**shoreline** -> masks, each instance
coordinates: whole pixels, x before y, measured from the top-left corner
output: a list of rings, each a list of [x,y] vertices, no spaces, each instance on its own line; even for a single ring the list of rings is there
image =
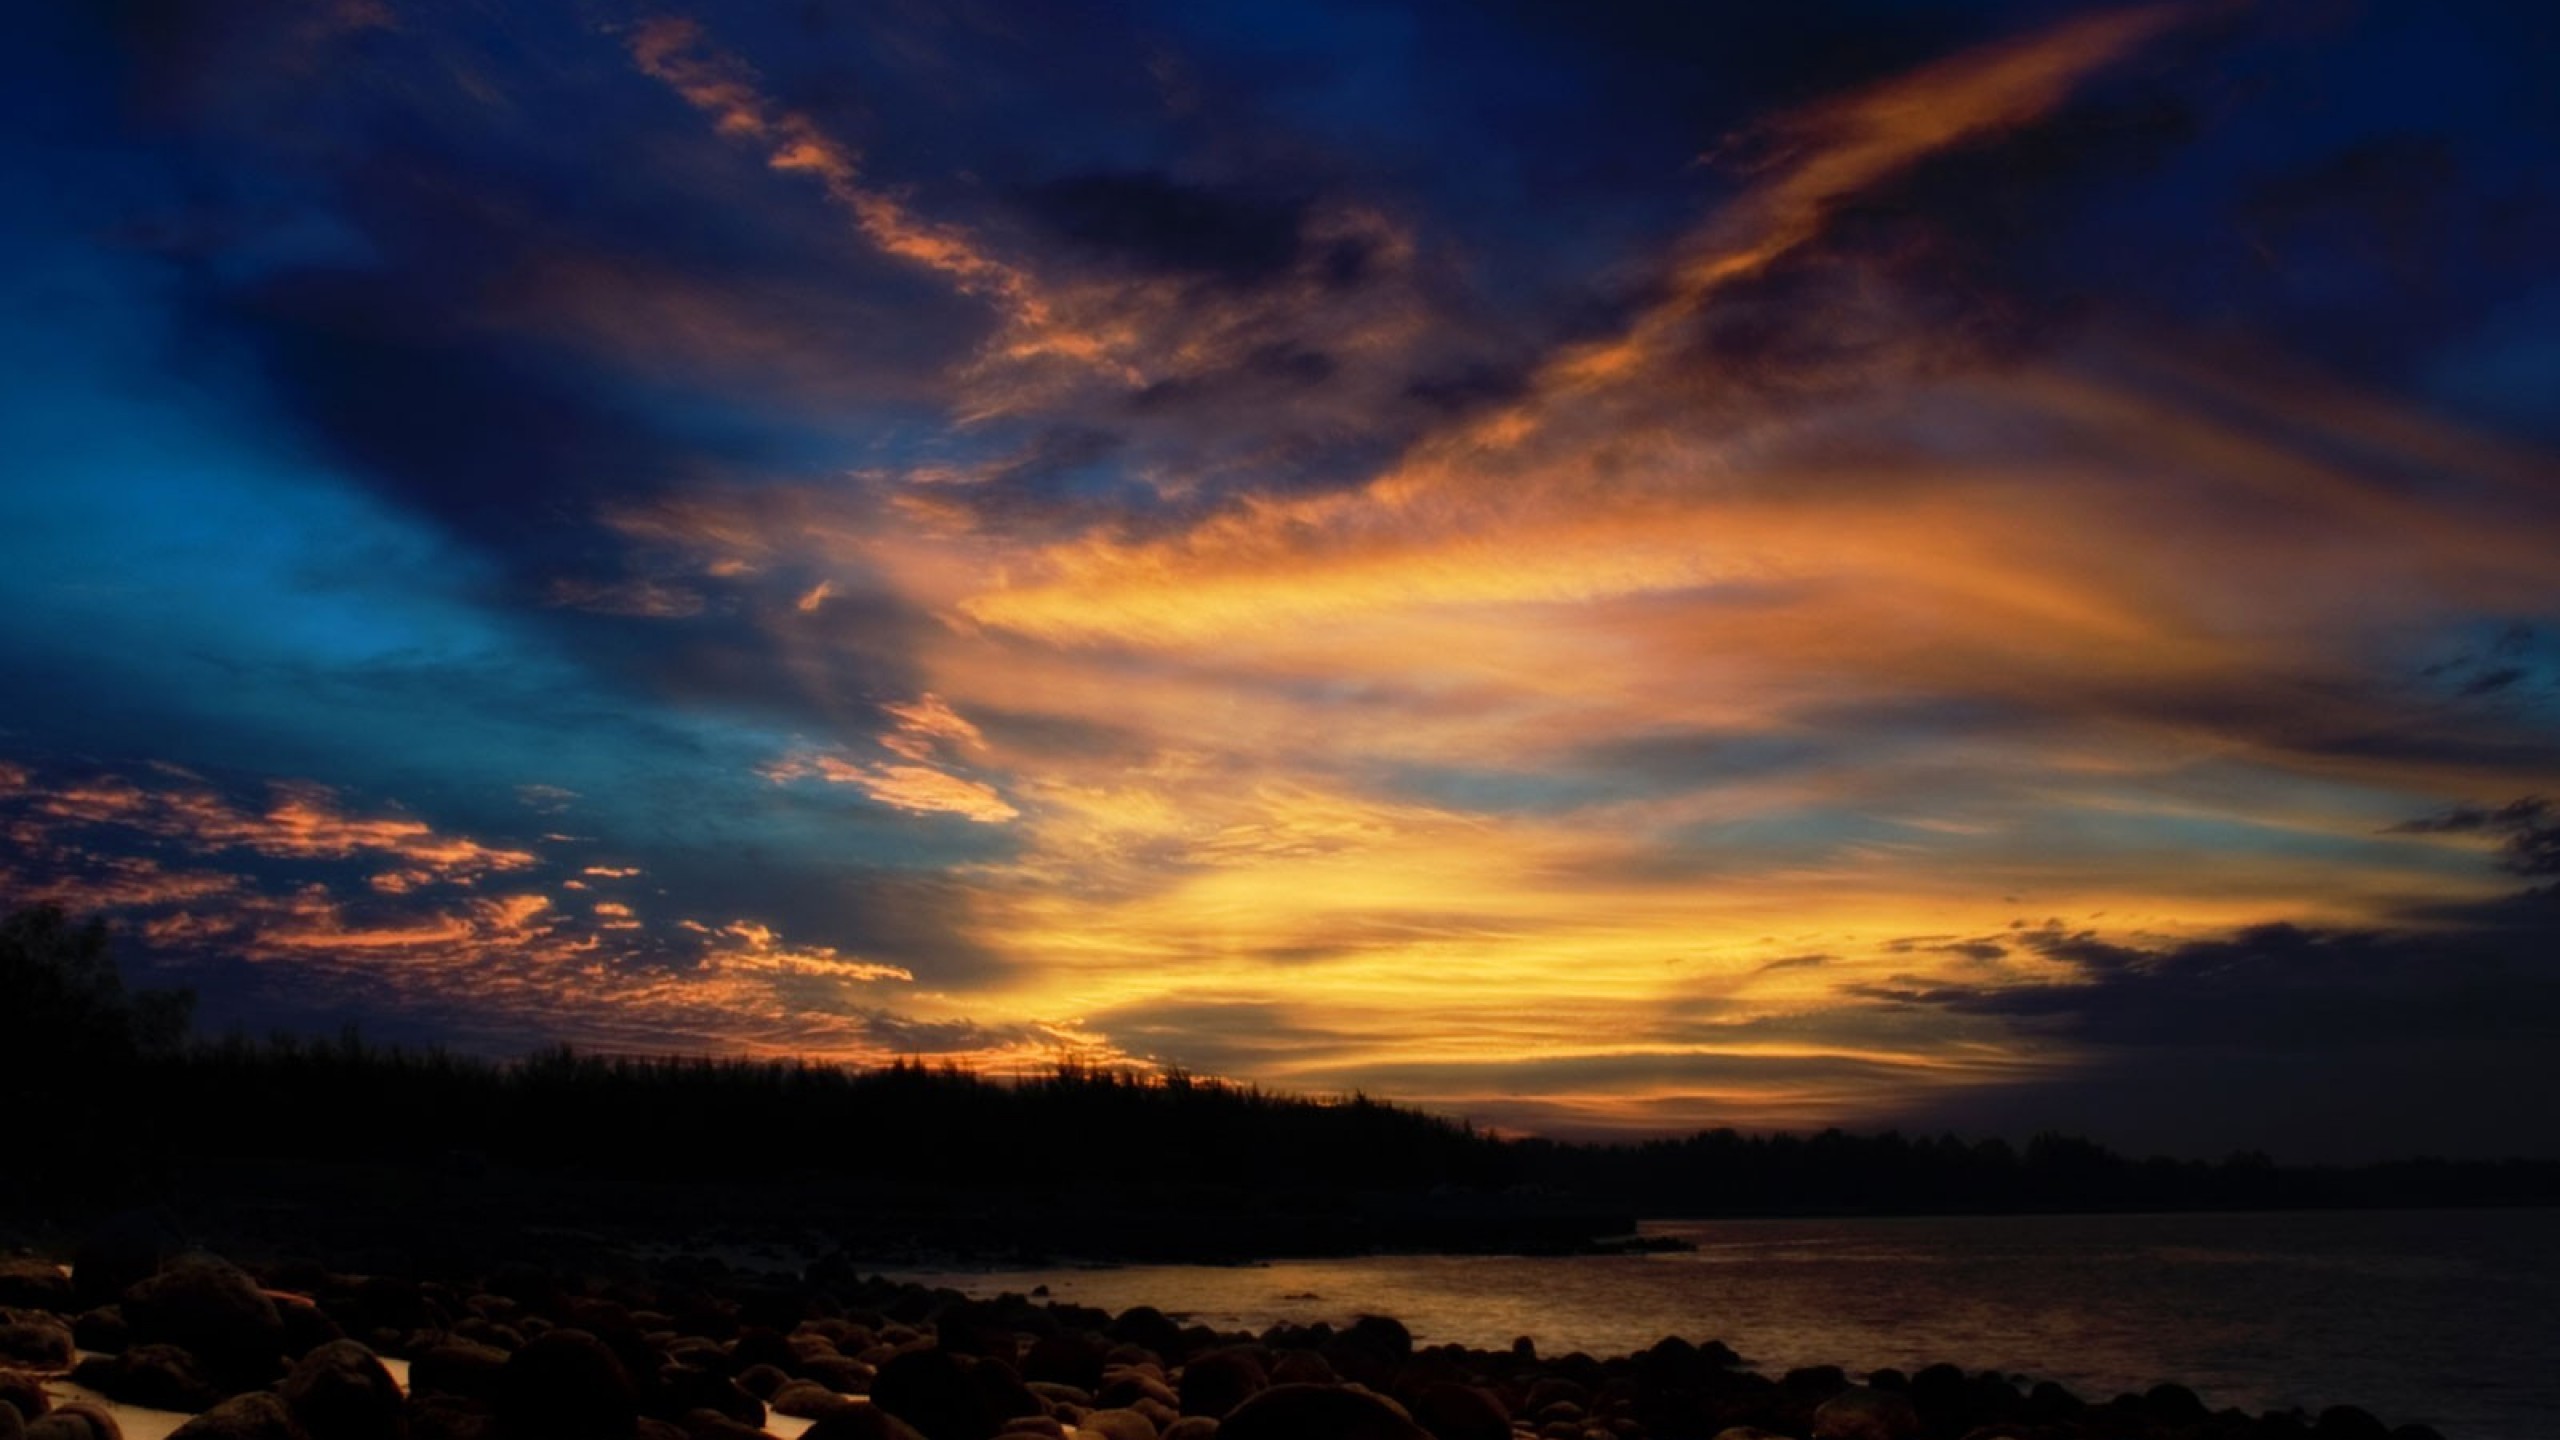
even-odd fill
[[[982,1440],[1678,1440],[2300,1440],[2443,1440],[2425,1425],[2390,1426],[2352,1405],[2247,1415],[2171,1382],[2116,1397],[2076,1396],[2059,1384],[1944,1364],[1853,1373],[1828,1365],[1763,1375],[1719,1340],[1671,1338],[1622,1354],[1547,1353],[1525,1334],[1505,1349],[1422,1343],[1393,1316],[1227,1330],[1191,1321],[1179,1295],[1114,1312],[1032,1293],[979,1297],[821,1263],[795,1273],[735,1266],[714,1255],[667,1253],[637,1273],[576,1274],[517,1266],[464,1287],[280,1265],[254,1277],[210,1257],[166,1258],[121,1294],[122,1347],[91,1345],[112,1327],[60,1266],[60,1306],[18,1306],[43,1286],[24,1264],[0,1267],[0,1284],[22,1316],[49,1312],[80,1351],[50,1374],[57,1421],[30,1416],[29,1440],[113,1440],[67,1433],[58,1420],[104,1398],[125,1440],[238,1440],[243,1413],[273,1411],[316,1363],[363,1369],[382,1357],[373,1430],[302,1417],[276,1440],[563,1440],[562,1417],[575,1413],[591,1440]],[[191,1412],[135,1403],[147,1379],[107,1360],[190,1334],[200,1347],[221,1348],[225,1332],[171,1318],[149,1300],[175,1274],[201,1292],[260,1296],[277,1317],[261,1384],[224,1383],[222,1402]],[[231,1349],[232,1383],[251,1378]]]

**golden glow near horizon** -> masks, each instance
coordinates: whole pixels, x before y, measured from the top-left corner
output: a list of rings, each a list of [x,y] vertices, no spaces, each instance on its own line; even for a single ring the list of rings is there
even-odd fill
[[[2013,939],[2023,924],[2178,940],[2270,919],[2358,923],[2398,896],[2406,856],[2340,861],[2429,782],[2383,757],[2310,759],[2268,735],[2177,711],[2281,669],[2307,700],[2370,634],[2353,592],[2386,582],[2487,608],[2548,598],[2554,534],[2508,526],[2499,463],[2469,438],[2390,420],[2387,405],[2221,365],[2192,376],[2224,400],[2216,411],[2168,398],[2155,373],[2184,366],[2165,337],[2065,357],[2056,368],[1896,385],[1835,408],[1752,406],[1747,375],[1701,374],[1686,329],[1723,288],[1818,235],[1832,206],[1955,143],[2038,120],[2083,79],[2181,22],[2183,9],[2110,12],[1939,65],[1781,122],[1769,167],[1671,257],[1663,296],[1616,335],[1561,350],[1510,406],[1421,439],[1363,487],[1311,495],[1249,493],[1172,532],[989,533],[936,498],[978,477],[941,468],[625,516],[634,537],[694,548],[700,565],[773,563],[882,578],[940,616],[917,706],[972,743],[857,780],[886,802],[1010,825],[1019,852],[972,868],[973,932],[1008,963],[971,1006],[1092,1028],[1119,1047],[1318,1091],[1359,1084],[1462,1109],[1500,1089],[1582,1124],[1808,1120],[1859,1109],[1894,1087],[1989,1084],[2068,1059],[1988,1026],[1917,1020],[1860,1000],[1860,986],[2071,974]],[[990,365],[1073,314],[1083,334],[1145,338],[1170,324],[1152,294],[1088,292],[1052,303],[1027,273],[990,269],[957,229],[927,253],[866,213],[862,234],[970,286],[995,273],[1008,317]],[[2022,714],[1972,739],[1822,755],[1819,715],[1937,699]],[[2472,512],[2447,511],[2226,412],[2244,407],[2417,466],[2457,465],[2483,482]],[[1731,778],[1696,788],[1520,798],[1656,742],[1733,748]],[[731,133],[763,137],[774,109],[725,64],[689,77],[644,37],[641,58]],[[2246,862],[2202,873],[2165,835],[2180,823],[2256,832]],[[837,631],[801,614],[775,617],[780,641],[822,675]],[[1009,733],[1106,736],[1086,750],[979,736],[990,715]],[[1930,335],[1893,342],[1921,374]],[[1840,444],[1850,433],[1901,435],[1897,448]],[[1802,739],[1803,764],[1759,763]],[[2057,847],[2052,812],[2084,832]]]

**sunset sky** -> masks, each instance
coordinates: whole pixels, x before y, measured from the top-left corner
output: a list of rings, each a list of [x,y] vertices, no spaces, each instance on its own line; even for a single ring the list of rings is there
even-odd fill
[[[2133,1149],[2322,1158],[2560,1151],[2560,13],[2532,3],[1588,3],[1584,0],[877,0],[662,8],[603,0],[133,0],[12,12],[0,239],[0,898],[107,915],[133,981],[194,986],[206,1028],[336,1030],[504,1056],[539,1046],[962,1060],[1003,1074],[1073,1055],[1410,1101],[1512,1131],[1589,1135],[1840,1125],[2083,1132]]]

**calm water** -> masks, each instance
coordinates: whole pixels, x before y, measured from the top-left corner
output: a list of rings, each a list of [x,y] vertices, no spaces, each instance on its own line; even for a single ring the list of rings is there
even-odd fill
[[[1562,1259],[1393,1256],[1227,1268],[1165,1266],[989,1272],[913,1272],[902,1276],[982,1295],[1046,1284],[1054,1297],[1115,1310],[1143,1302],[1226,1329],[1386,1312],[1406,1321],[1420,1340],[1496,1348],[1527,1334],[1546,1352],[1626,1353],[1670,1334],[1726,1340],[1763,1371],[1830,1362],[1855,1371],[1940,1361],[2060,1382],[2092,1400],[2177,1380],[2220,1409],[2360,1404],[2393,1425],[2422,1420],[2454,1440],[2539,1440],[2560,1434],[2560,1210],[1678,1222],[1645,1227],[1695,1242],[1695,1253]]]

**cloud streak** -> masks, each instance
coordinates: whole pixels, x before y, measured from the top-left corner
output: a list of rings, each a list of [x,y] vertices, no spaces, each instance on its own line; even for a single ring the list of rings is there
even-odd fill
[[[355,29],[99,25],[69,110],[96,144],[18,184],[63,199],[22,268],[29,314],[59,314],[8,436],[60,474],[0,499],[0,671],[59,702],[0,738],[9,886],[110,910],[149,958],[254,1012],[310,995],[501,1051],[564,1036],[627,1047],[1141,1058],[1290,1086],[1396,1093],[1509,1126],[1597,1133],[1727,1123],[2152,1124],[2129,1098],[2154,1080],[2188,1134],[2285,1151],[2282,1114],[2217,1110],[2207,1077],[2313,1101],[2320,1076],[2469,1056],[2393,1111],[2411,1137],[2522,1062],[2539,982],[2527,953],[2560,784],[2560,489],[2540,412],[2559,230],[2522,40],[2483,9],[2358,13],[2312,36],[2245,6],[1996,4],[1882,17],[1854,48],[1800,20],[1715,7],[1472,11],[1457,45],[1431,5],[1293,21],[1285,43],[1217,6],[1070,18],[1033,6],[659,13],[600,26],[572,7],[522,6],[507,47],[432,7]],[[2398,1048],[2365,1032],[2397,1003],[2434,1028]],[[2316,1003],[2326,975],[2373,1002]],[[110,95],[163,96],[140,125]],[[2334,1030],[2287,1028],[2286,996]]]

